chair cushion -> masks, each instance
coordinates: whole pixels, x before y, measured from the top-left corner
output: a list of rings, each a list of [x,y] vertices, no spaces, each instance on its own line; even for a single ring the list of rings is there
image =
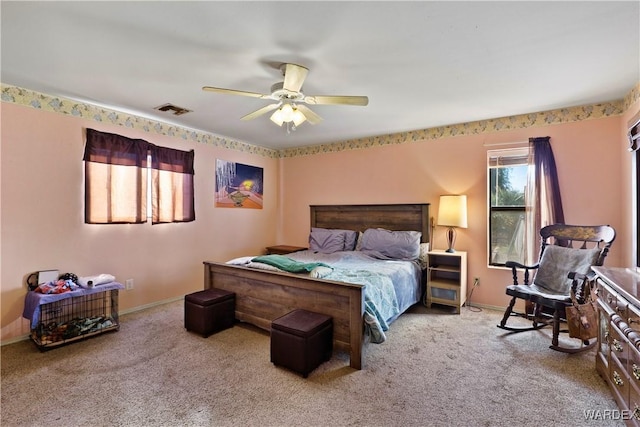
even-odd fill
[[[571,288],[571,280],[567,277],[570,272],[575,272],[583,274],[589,273],[591,266],[595,264],[601,251],[599,248],[585,249],[570,248],[552,245],[545,247],[540,262],[539,267],[533,282],[536,286],[540,287],[553,294],[569,295]]]
[[[540,301],[544,299],[562,302],[571,302],[571,295],[555,293],[546,289],[533,284],[527,286],[523,285],[513,285],[507,286],[507,290],[506,293],[511,296],[515,296],[522,299]]]

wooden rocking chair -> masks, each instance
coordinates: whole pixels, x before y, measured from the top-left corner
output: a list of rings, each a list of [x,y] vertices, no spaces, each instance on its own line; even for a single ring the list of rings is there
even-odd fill
[[[567,353],[576,353],[590,349],[596,344],[596,340],[582,341],[582,347],[563,347],[559,345],[560,324],[566,320],[565,307],[572,305],[571,294],[572,286],[580,303],[588,297],[586,283],[593,274],[590,266],[601,266],[615,238],[615,230],[608,225],[590,226],[582,226],[559,224],[544,227],[540,230],[541,246],[539,262],[531,267],[512,261],[507,262],[506,266],[512,269],[513,284],[506,287],[506,294],[512,297],[510,302],[498,327],[513,332],[536,330],[549,325],[553,326],[551,349]],[[507,326],[507,322],[511,316],[520,316],[532,321],[532,325],[528,327],[517,327]],[[525,301],[525,313],[514,312],[514,305],[519,298]],[[518,269],[522,270],[523,284],[518,283]],[[531,271],[536,275],[530,283]],[[569,273],[580,273],[576,277],[572,274],[570,279]]]

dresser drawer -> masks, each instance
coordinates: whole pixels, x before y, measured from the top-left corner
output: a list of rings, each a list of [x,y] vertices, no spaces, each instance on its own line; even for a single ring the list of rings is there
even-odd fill
[[[627,315],[626,322],[628,326],[628,330],[624,332],[626,332],[627,336],[630,341],[632,346],[634,346],[640,350],[640,309],[633,306],[629,305],[627,309]]]
[[[598,310],[599,319],[598,326],[598,352],[596,358],[599,358],[604,367],[606,367],[608,372],[608,363],[610,354],[609,335],[609,331],[611,327],[610,319],[611,315],[604,310],[600,308]],[[602,304],[599,302],[600,306]]]
[[[640,351],[632,346],[629,347],[629,354],[628,375],[630,383],[629,392],[630,392],[629,399],[628,408],[633,414],[640,413],[640,387]],[[632,422],[626,424],[631,425],[638,425],[639,421],[632,416]]]
[[[609,381],[612,386],[612,390],[616,399],[621,406],[622,407],[627,407],[629,401],[631,384],[628,375],[627,377],[626,367],[623,367],[615,357],[612,357],[609,364]]]
[[[625,320],[627,316],[627,309],[628,303],[615,292],[611,290],[606,286],[598,279],[597,286],[597,292],[598,298],[606,308],[608,312],[613,313],[620,315]]]
[[[629,357],[629,343],[622,331],[619,329],[619,325],[627,326],[621,322],[622,319],[618,316],[614,315],[608,331],[608,340],[612,359],[616,359],[625,371],[626,373],[627,361]]]
[[[640,351],[635,348],[630,348],[629,351],[628,374],[632,383],[640,390]]]
[[[634,414],[640,412],[640,390],[632,383],[630,387],[629,406],[628,406],[630,413],[631,411],[630,417],[627,421],[627,425],[631,425],[636,426],[640,424],[640,420],[634,418],[635,416]]]

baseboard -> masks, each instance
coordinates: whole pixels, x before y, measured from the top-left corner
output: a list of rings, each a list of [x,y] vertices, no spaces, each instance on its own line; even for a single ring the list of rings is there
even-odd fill
[[[26,335],[24,335],[16,337],[10,338],[12,339],[5,340],[0,343],[0,347],[7,345],[13,344],[22,341],[30,339],[28,334]]]
[[[140,311],[144,310],[158,306],[163,305],[184,299],[184,296],[176,297],[164,300],[159,301],[144,305],[135,307],[127,310],[121,311],[119,314],[120,316]]]
[[[183,296],[176,297],[159,301],[144,305],[135,307],[130,309],[119,312],[119,316],[133,313],[151,308],[162,305],[185,299]],[[13,344],[19,342],[30,339],[30,335],[26,334],[6,340],[0,342],[0,347],[7,345]]]
[[[500,306],[496,306],[483,304],[473,303],[469,304],[469,301],[467,301],[464,306],[465,307],[470,307],[481,308],[483,309],[496,311],[501,313],[505,311],[506,307]]]

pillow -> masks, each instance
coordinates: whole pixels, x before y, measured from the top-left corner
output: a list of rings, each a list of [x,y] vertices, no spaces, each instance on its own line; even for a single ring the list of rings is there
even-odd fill
[[[251,262],[251,260],[255,257],[253,256],[247,256],[243,257],[235,258],[226,262],[226,264],[237,265],[245,265]]]
[[[345,234],[345,243],[344,250],[347,251],[351,251],[355,250],[356,245],[358,236],[358,232],[357,231],[349,230],[342,230]]]
[[[323,253],[327,254],[343,250],[345,241],[345,237],[344,233],[337,233],[327,229],[316,228],[312,228],[309,238],[309,248],[311,251]]]
[[[323,278],[325,277],[332,272],[333,272],[333,268],[324,266],[317,266],[310,271],[309,276],[312,278]]]
[[[391,259],[408,260],[415,260],[419,258],[420,254],[420,246],[421,232],[415,231],[392,231],[379,228],[377,229],[368,229],[364,231],[360,250],[364,252],[376,252]]]
[[[356,251],[360,251],[362,246],[362,240],[363,232],[359,231],[358,233],[357,231],[357,236],[355,248],[354,250]]]
[[[583,274],[589,273],[591,266],[595,264],[601,251],[599,248],[585,249],[570,248],[553,245],[545,246],[540,262],[538,270],[534,279],[534,284],[555,293],[569,296],[571,287],[571,280],[567,277],[570,272],[575,272]]]
[[[357,232],[350,230],[328,229],[312,227],[309,239],[309,249],[315,252],[326,253],[331,253],[339,251],[351,251],[355,248],[357,236]]]

